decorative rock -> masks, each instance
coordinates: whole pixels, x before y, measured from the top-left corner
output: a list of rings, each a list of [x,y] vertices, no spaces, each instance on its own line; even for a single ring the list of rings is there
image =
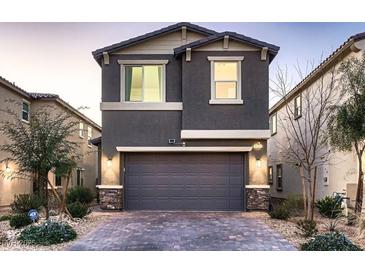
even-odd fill
[[[252,188],[246,188],[246,192],[247,210],[263,210],[267,211],[269,208],[269,203],[270,199],[269,190],[270,189],[265,186],[261,187],[263,188],[258,187]]]

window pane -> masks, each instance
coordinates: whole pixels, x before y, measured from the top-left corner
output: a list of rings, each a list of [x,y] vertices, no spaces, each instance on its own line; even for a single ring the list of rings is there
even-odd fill
[[[216,99],[236,99],[237,97],[236,92],[237,88],[236,87],[237,83],[235,82],[216,82],[215,85]]]
[[[146,102],[159,102],[163,99],[161,98],[162,90],[162,67],[160,66],[144,66],[143,69],[144,69],[143,74],[143,86],[144,92],[143,101]]]
[[[29,105],[25,102],[23,102],[23,111],[28,112],[29,110]]]
[[[214,62],[214,80],[217,81],[237,81],[237,66],[238,66],[237,62]]]
[[[125,69],[125,100],[128,101],[142,101],[142,68],[140,65],[139,67],[135,66],[136,67],[130,66],[126,66]]]

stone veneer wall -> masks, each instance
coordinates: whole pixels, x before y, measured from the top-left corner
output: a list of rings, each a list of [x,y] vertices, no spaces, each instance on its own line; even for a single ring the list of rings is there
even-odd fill
[[[100,208],[104,210],[122,210],[123,208],[123,189],[121,188],[99,188],[99,192]]]
[[[246,187],[246,192],[247,210],[269,210],[270,197],[269,190],[271,189],[265,186],[264,185],[261,189],[258,185],[254,187]]]

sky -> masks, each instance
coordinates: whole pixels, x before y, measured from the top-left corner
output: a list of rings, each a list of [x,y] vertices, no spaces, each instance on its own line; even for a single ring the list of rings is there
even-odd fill
[[[42,92],[58,94],[63,99],[101,125],[101,113],[99,109],[101,94],[101,69],[92,56],[91,52],[96,49],[134,37],[169,25],[174,23],[0,23],[0,75],[29,92]],[[232,31],[280,46],[280,51],[270,66],[270,79],[274,80],[278,67],[287,67],[289,76],[292,80],[293,85],[300,80],[294,67],[298,65],[305,71],[308,63],[317,64],[351,36],[360,32],[365,32],[365,23],[206,23],[192,22],[202,26],[219,31]],[[279,99],[270,94],[270,106]]]

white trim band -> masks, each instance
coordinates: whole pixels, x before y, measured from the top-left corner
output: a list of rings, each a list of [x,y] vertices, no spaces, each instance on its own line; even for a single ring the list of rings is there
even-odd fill
[[[210,99],[209,102],[209,104],[224,104],[222,105],[227,104],[225,105],[230,104],[243,104],[243,100],[241,99]]]
[[[148,64],[157,65],[164,65],[168,64],[169,60],[118,60],[118,64],[125,65],[150,65]]]
[[[123,189],[123,186],[121,185],[96,185],[96,188],[101,189]]]
[[[269,139],[271,135],[270,130],[181,130],[181,139]]]
[[[254,189],[269,189],[270,187],[270,185],[246,185],[245,188]]]
[[[242,61],[244,60],[244,56],[209,56],[206,58],[210,61]]]
[[[182,102],[158,102],[154,103],[136,102],[103,102],[100,104],[100,108],[102,111],[109,110],[172,110],[179,111],[183,110],[183,106]]]
[[[252,150],[252,146],[228,147],[191,147],[175,146],[171,145],[173,146],[159,147],[119,147],[121,146],[116,147],[117,151],[122,152],[248,152]]]

